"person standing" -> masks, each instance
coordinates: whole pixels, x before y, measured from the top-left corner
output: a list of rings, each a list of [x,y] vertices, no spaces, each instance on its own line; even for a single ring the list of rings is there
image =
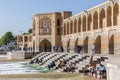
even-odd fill
[[[92,51],[92,54],[95,54],[95,44],[93,43],[91,47]]]

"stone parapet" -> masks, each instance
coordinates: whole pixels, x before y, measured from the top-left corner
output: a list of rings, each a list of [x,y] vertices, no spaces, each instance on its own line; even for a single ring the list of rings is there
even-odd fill
[[[21,60],[25,59],[25,52],[23,51],[18,51],[14,52],[8,52],[7,55],[8,60]]]
[[[112,58],[112,60],[111,58],[107,64],[107,80],[120,80],[120,75],[119,77],[120,71],[120,64],[119,63],[120,59],[116,58]]]

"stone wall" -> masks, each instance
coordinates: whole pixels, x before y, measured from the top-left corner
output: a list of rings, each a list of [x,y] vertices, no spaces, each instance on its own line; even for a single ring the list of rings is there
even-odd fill
[[[15,52],[8,52],[7,55],[7,59],[10,60],[17,60],[30,59],[37,55],[38,54],[40,53],[36,52],[27,52],[21,51],[17,51]]]
[[[23,51],[18,51],[14,52],[8,52],[7,54],[8,60],[21,60],[25,59],[25,52]]]
[[[38,52],[25,52],[25,59],[30,59],[34,57],[40,53]]]
[[[112,57],[110,58],[108,63],[107,64],[107,80],[120,80],[120,75],[119,77],[120,71],[120,67],[119,60],[120,62],[119,55],[114,56],[116,57]]]

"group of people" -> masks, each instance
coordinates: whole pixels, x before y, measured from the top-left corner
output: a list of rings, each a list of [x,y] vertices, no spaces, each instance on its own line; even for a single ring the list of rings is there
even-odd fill
[[[64,59],[60,61],[58,67],[58,68],[62,68],[63,70],[63,72],[74,72],[76,68],[75,64],[71,62],[67,61]]]
[[[60,68],[64,67],[67,63],[68,62],[64,59],[62,60],[60,60],[58,67],[59,68]]]
[[[104,77],[105,79],[106,77],[106,67],[102,64],[100,62],[99,67],[95,65],[97,64],[93,62],[93,55],[91,55],[91,57],[88,65],[87,65],[83,68],[82,69],[80,72],[85,73],[83,74],[93,76],[94,80],[97,80]]]
[[[74,72],[76,68],[75,64],[71,62],[71,63],[67,61],[64,59],[62,60],[60,60],[58,66],[58,68],[56,65],[54,61],[53,61],[48,65],[48,69],[51,70],[51,67],[52,69],[55,65],[57,67],[54,69],[62,69],[64,73],[65,72]]]
[[[76,67],[75,63],[71,63],[73,62],[66,64],[65,69],[64,68],[63,72],[73,72],[71,73],[75,72]]]
[[[86,75],[93,76],[94,80],[95,80],[106,77],[106,69],[104,65],[102,64],[101,63],[99,67],[95,67],[97,66],[93,64],[90,65],[87,65],[83,68],[81,72],[82,72]]]

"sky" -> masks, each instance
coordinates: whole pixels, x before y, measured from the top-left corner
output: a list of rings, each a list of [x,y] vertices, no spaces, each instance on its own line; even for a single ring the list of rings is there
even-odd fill
[[[108,0],[0,0],[0,37],[4,35],[5,33],[9,31],[13,32],[14,35],[18,35],[22,33],[20,32],[27,32],[31,27],[32,29],[32,18],[35,14],[40,13],[58,12],[67,11],[72,11],[74,16],[76,14],[77,14],[83,11],[93,7],[106,1]]]

